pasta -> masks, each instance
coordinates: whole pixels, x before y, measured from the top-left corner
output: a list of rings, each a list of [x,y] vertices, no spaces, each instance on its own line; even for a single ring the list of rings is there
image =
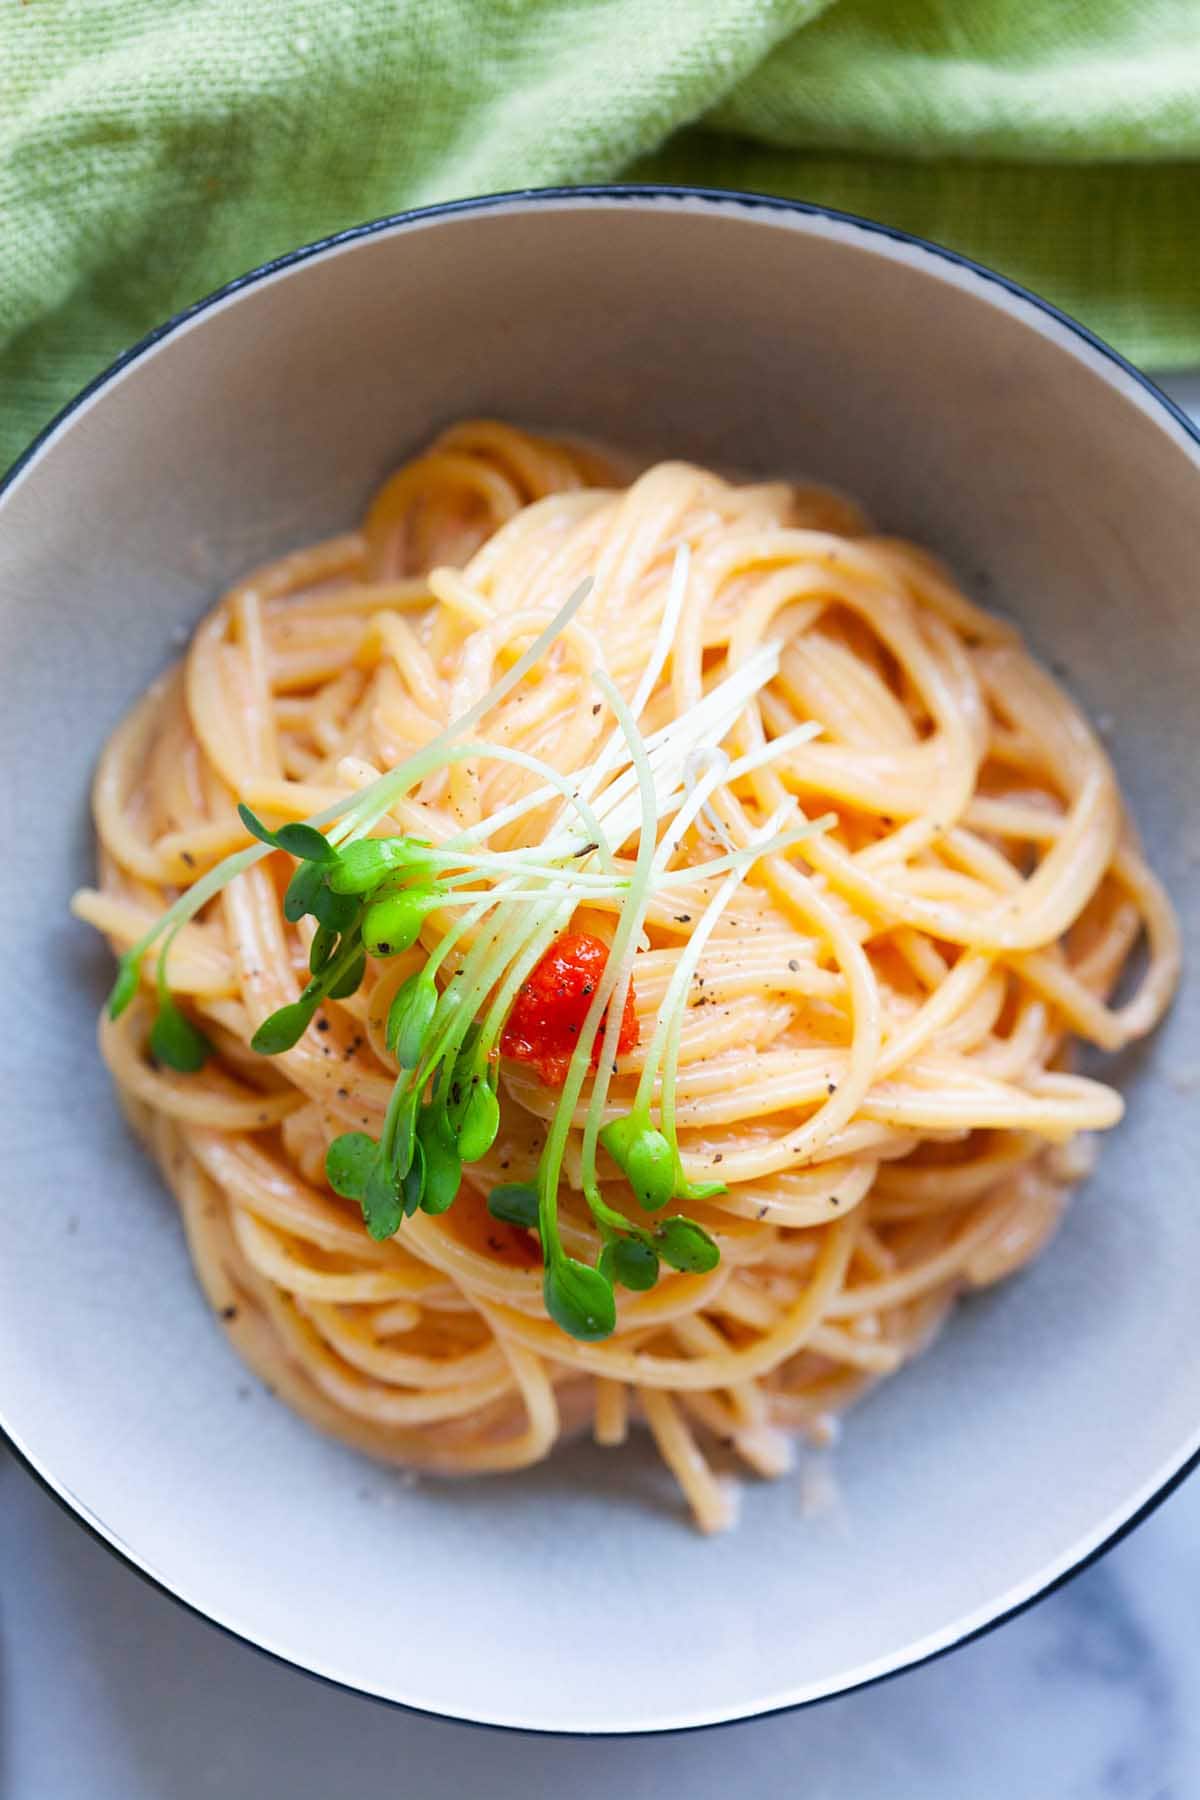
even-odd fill
[[[381,1240],[327,1180],[326,1158],[341,1133],[381,1141],[396,1074],[388,1012],[441,944],[441,994],[504,907],[451,938],[447,889],[407,950],[368,956],[356,990],[326,998],[292,1048],[259,1056],[250,1041],[266,1017],[293,1004],[322,953],[316,916],[284,917],[292,857],[268,845],[147,958],[132,1004],[101,1022],[100,1043],[124,1106],[177,1196],[198,1278],[238,1351],[268,1384],[312,1423],[376,1457],[448,1475],[518,1470],[579,1429],[614,1447],[643,1422],[706,1531],[730,1522],[730,1465],[780,1474],[795,1433],[821,1439],[842,1407],[924,1348],[961,1292],[1002,1279],[1043,1248],[1089,1158],[1090,1135],[1120,1120],[1119,1094],[1070,1068],[1074,1039],[1114,1051],[1152,1028],[1171,998],[1180,954],[1171,906],[1145,862],[1099,739],[1010,626],[972,606],[932,557],[876,532],[847,500],[792,483],[738,484],[678,462],[634,472],[588,448],[480,420],[455,426],[385,483],[359,530],[288,556],[244,580],[201,622],[185,658],[137,703],[104,750],[93,793],[101,873],[74,909],[126,953],[178,895],[250,841],[237,801],[278,826],[345,807],[479,705],[587,579],[592,585],[535,662],[471,729],[476,750],[433,764],[370,827],[442,847],[465,834],[496,857],[535,851],[572,802],[544,784],[597,769],[595,806],[637,775],[613,721],[652,680],[635,725],[650,748],[690,732],[679,790],[654,827],[659,840],[694,808],[670,857],[683,887],[661,877],[629,919],[645,823],[614,826],[611,867],[590,840],[556,892],[612,969],[599,1125],[630,1116],[660,1021],[675,1020],[647,1102],[676,1132],[689,1219],[720,1254],[712,1267],[659,1265],[663,1211],[639,1210],[608,1130],[595,1162],[602,1205],[660,1234],[640,1251],[659,1279],[616,1289],[616,1330],[573,1337],[547,1313],[540,1236],[488,1208],[494,1189],[537,1183],[565,1077],[533,1054],[490,1057],[499,1125],[446,1211],[418,1209]],[[565,1256],[591,1267],[607,1238],[584,1195],[593,1072],[574,1058],[582,1085],[565,1118],[557,1214]],[[170,945],[170,990],[208,1050],[190,1073],[151,1053],[154,976]],[[699,724],[730,695],[723,761]],[[1138,943],[1146,945],[1136,988],[1113,999]],[[623,979],[616,967],[622,918],[630,934]]]

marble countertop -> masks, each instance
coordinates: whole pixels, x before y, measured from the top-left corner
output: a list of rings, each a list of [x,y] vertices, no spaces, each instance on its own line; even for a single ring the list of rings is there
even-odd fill
[[[408,1800],[521,1799],[571,1793],[578,1800],[657,1800],[670,1790],[693,1800],[1023,1800],[1194,1800],[1200,1785],[1200,1476],[1187,1483],[1107,1557],[1016,1620],[943,1659],[880,1685],[799,1713],[668,1739],[581,1742],[523,1737],[410,1716],[316,1683],[225,1637],[137,1579],[71,1521],[12,1459],[0,1452],[0,1793],[8,1800],[326,1800],[332,1795],[390,1793]],[[1200,417],[1200,372],[1163,383]]]

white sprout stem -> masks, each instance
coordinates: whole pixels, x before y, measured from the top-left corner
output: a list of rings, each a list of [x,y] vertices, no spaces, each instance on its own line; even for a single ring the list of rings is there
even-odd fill
[[[597,684],[609,699],[618,721],[616,730],[567,797],[588,826],[586,796],[594,793],[609,770],[616,766],[624,747],[626,755],[642,744],[636,722],[658,683],[675,639],[686,595],[691,550],[682,544],[677,552],[655,646],[630,703],[626,706],[604,670],[596,671]],[[527,941],[523,952],[516,958],[495,997],[483,1029],[482,1042],[487,1043],[510,1006],[521,983],[545,952],[560,927],[568,921],[573,907],[557,909]],[[604,815],[603,807],[591,815],[596,827],[587,826],[605,847],[609,842],[601,823]],[[622,907],[613,946],[606,966],[606,973],[612,962],[629,903]],[[563,846],[562,855],[579,854],[569,842]],[[557,847],[552,835],[542,854]],[[639,930],[646,906],[643,902],[637,923]],[[489,821],[489,830],[497,828],[498,820]],[[587,1056],[592,1042],[588,1037]]]
[[[810,741],[821,733],[822,728],[818,721],[809,721],[730,761],[724,752],[708,751],[709,756],[725,756],[725,766],[714,777],[711,770],[693,785],[684,811],[687,815],[686,824],[682,823],[683,815],[677,818],[669,834],[676,842],[680,841],[688,825],[702,812],[717,836],[736,854],[736,849],[716,811],[707,802],[718,785],[729,785]],[[662,856],[660,846],[660,859],[664,867],[667,859]]]
[[[600,1023],[604,1019],[604,1032],[598,1066],[585,1118],[581,1157],[582,1181],[585,1193],[594,1193],[596,1146],[619,1041],[620,1027],[637,947],[651,893],[658,822],[653,774],[637,724],[608,677],[600,673],[594,678],[611,703],[627,740],[640,790],[641,822],[637,863],[606,964],[581,1032],[578,1050],[568,1080],[575,1078],[569,1099],[565,1091],[554,1123],[567,1119],[561,1133],[563,1145]]]
[[[675,641],[685,601],[691,558],[690,546],[681,542],[676,553],[662,618],[651,654],[628,705],[628,716],[636,725],[661,678]],[[628,752],[629,741],[619,722],[589,770],[592,793],[609,771],[626,759],[621,752]]]
[[[460,736],[492,710],[532,669],[578,611],[594,584],[589,576],[578,585],[574,592],[508,671],[484,696],[442,731],[410,761],[385,774],[348,803],[355,820],[354,829],[365,834],[385,815],[393,801],[413,784],[408,772],[414,763],[441,766],[447,761],[446,753]],[[348,804],[341,800],[308,822],[317,826],[341,818]]]
[[[502,914],[489,921],[478,941],[469,950],[462,966],[443,990],[413,1084],[418,1092],[423,1088],[432,1071],[469,1027],[482,1000],[499,971],[497,946],[509,943],[520,926],[507,925]],[[436,960],[441,961],[444,951],[439,948]],[[492,910],[490,900],[485,911]]]
[[[553,835],[563,822],[560,814],[540,852],[545,859],[567,860],[588,843],[597,840],[601,855],[611,859],[612,847],[631,834],[637,822],[637,782],[630,767],[619,774],[592,809],[587,801],[618,758],[620,746],[628,742],[619,730],[593,763],[574,778],[563,778],[542,764],[551,779],[544,787],[446,840],[442,849],[477,842],[559,796],[578,812],[589,836],[583,840]],[[660,818],[684,803],[677,781],[686,761],[700,746],[696,734],[724,736],[750,697],[773,676],[778,664],[778,646],[766,645],[710,691],[685,720],[677,720],[659,730],[643,745],[655,770],[656,797]],[[683,595],[677,575],[682,563],[677,556],[675,588],[680,598],[668,601],[661,637],[629,709],[635,720],[657,682],[674,632]],[[814,734],[817,727],[805,726],[740,760],[736,766],[742,773]],[[469,752],[518,762],[520,753],[483,744]]]
[[[655,1033],[646,1056],[634,1104],[635,1113],[648,1110],[658,1066],[662,1063],[660,1107],[661,1130],[671,1143],[675,1143],[675,1089],[678,1058],[687,993],[705,947],[728,902],[757,859],[767,852],[790,806],[782,805],[745,849],[751,853],[744,862],[730,870],[698,920],[674,970],[659,1015]]]
[[[698,747],[718,744],[733,726],[748,700],[778,672],[779,646],[773,642],[760,647],[741,667],[714,687],[683,719],[673,721],[642,742],[642,749],[654,776],[660,815],[682,784],[686,763]],[[596,803],[596,809],[614,845],[618,845],[636,829],[639,811],[636,776],[631,768],[620,774]]]
[[[609,870],[613,867],[612,847],[599,819],[583,794],[570,785],[573,778],[562,775],[541,759],[513,748],[480,742],[458,747],[442,761],[465,760],[475,756],[513,764],[541,776],[547,785],[487,818],[453,835],[438,847],[443,850],[466,848],[493,835],[496,831],[544,805],[557,794],[578,813],[585,830]]]
[[[734,781],[760,768],[778,757],[804,745],[820,734],[823,728],[818,721],[812,720],[800,725],[777,737],[766,741],[754,749],[733,760],[729,767],[726,780]]]
[[[532,928],[513,952],[482,1027],[481,1046],[486,1050],[490,1050],[492,1040],[497,1036],[521,985],[540,960],[560,930],[569,920],[575,906],[574,897],[566,901],[554,895],[551,907],[539,913]]]
[[[486,895],[480,897],[477,906],[458,920],[450,930],[439,941],[426,962],[424,972],[432,977],[446,957],[464,935],[490,911],[496,900],[496,890],[488,890]]]
[[[635,719],[639,717],[659,681],[674,640],[685,597],[691,549],[682,543],[677,551],[664,612],[654,647],[629,707]],[[487,836],[552,800],[557,790],[578,811],[589,832],[595,837],[598,821],[588,808],[583,789],[573,789],[552,770],[547,770],[548,785],[460,833],[461,839],[473,841]],[[586,783],[586,793],[594,793],[608,771],[617,766],[625,739],[618,727],[580,778]],[[611,857],[606,836],[600,832],[600,849]],[[563,814],[551,825],[551,834],[562,825]]]
[[[593,793],[610,766],[615,766],[622,744],[629,750],[642,742],[635,722],[658,682],[673,641],[685,595],[689,553],[683,545],[676,557],[672,581],[656,646],[631,703],[616,709],[619,727],[597,759],[582,774],[580,788],[571,792],[570,800],[578,809],[585,793]],[[557,903],[555,910],[545,917],[513,962],[496,994],[484,1024],[481,1042],[488,1045],[510,1007],[520,986],[548,948],[559,930],[567,923],[574,908],[574,899],[568,907]],[[596,671],[597,683],[603,692],[615,692],[605,671]],[[603,802],[594,817],[603,838]],[[576,854],[569,839],[562,847],[561,855]],[[632,736],[621,725],[622,708]],[[553,839],[543,849],[543,856],[550,850]],[[645,910],[644,904],[638,922],[639,929]],[[632,882],[626,877],[626,894]]]
[[[343,797],[303,822],[317,829],[340,820],[344,828],[330,834],[330,842],[339,843],[366,821],[364,834],[386,813],[393,801],[425,775],[448,760],[446,754],[463,731],[477,723],[523,679],[582,606],[593,584],[589,576],[577,588],[509,671],[484,696],[413,757],[356,794]],[[187,890],[125,954],[135,961],[167,930],[187,923],[234,878],[252,867],[270,853],[271,846],[257,842],[225,858]]]
[[[729,767],[729,757],[721,748],[694,752],[694,756],[706,755],[710,765],[693,785],[685,800],[659,844],[655,859],[655,873],[660,876],[666,870],[672,856],[713,790],[727,778]]]
[[[469,866],[464,867],[464,857],[449,855],[440,866],[445,869],[462,871],[456,876],[447,874],[446,879],[457,883],[489,874],[518,877],[527,876],[553,883],[586,886],[598,893],[620,892],[628,885],[628,875],[620,873],[609,874],[586,867],[581,858],[578,866],[574,868],[541,861],[536,851],[484,855],[471,858]],[[437,852],[430,852],[427,857],[423,854],[421,859],[437,864],[440,860]],[[393,876],[403,876],[405,866],[401,865],[391,872]]]
[[[692,885],[753,861],[762,855],[779,853],[792,848],[817,834],[829,830],[836,822],[836,814],[829,812],[814,820],[807,820],[792,830],[780,833],[769,842],[752,851],[750,846],[735,847],[727,854],[705,862],[667,871],[657,881],[659,891],[667,892]],[[788,812],[795,810],[796,803],[792,800],[787,807]]]
[[[136,962],[165,931],[169,931],[172,941],[184,924],[190,921],[210,899],[216,896],[230,880],[252,867],[270,853],[270,846],[258,842],[224,859],[179,897],[125,953],[122,961]]]
[[[500,905],[529,901],[535,898],[553,897],[557,904],[564,896],[555,892],[555,886],[514,885],[488,890],[486,894],[477,889],[459,890],[434,895],[427,910],[434,912],[453,907],[468,906],[485,899],[487,905]],[[573,906],[583,899],[610,899],[629,885],[627,881],[622,887],[583,882],[570,887],[568,896]]]

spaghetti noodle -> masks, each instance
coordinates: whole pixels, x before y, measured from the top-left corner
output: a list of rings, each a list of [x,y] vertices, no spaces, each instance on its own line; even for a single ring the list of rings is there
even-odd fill
[[[545,1311],[540,1237],[487,1207],[491,1191],[536,1182],[567,1060],[519,1054],[513,1029],[489,1075],[500,1101],[498,1130],[446,1211],[417,1210],[381,1242],[326,1178],[326,1153],[340,1133],[379,1138],[396,1078],[388,1009],[462,915],[433,909],[402,953],[367,957],[362,985],[321,1005],[292,1048],[266,1059],[250,1046],[265,1017],[294,1003],[315,957],[316,918],[284,916],[290,857],[267,847],[176,933],[170,985],[209,1051],[193,1074],[154,1059],[148,984],[100,1036],[121,1099],[177,1196],[199,1280],[243,1358],[315,1425],[378,1457],[451,1475],[517,1469],[546,1456],[565,1433],[587,1426],[608,1446],[644,1421],[705,1530],[729,1521],[728,1453],[763,1476],[786,1468],[791,1434],[827,1432],[832,1414],[924,1347],[962,1290],[999,1280],[1041,1250],[1087,1162],[1087,1135],[1119,1121],[1120,1096],[1068,1067],[1075,1037],[1112,1051],[1150,1030],[1170,1000],[1180,956],[1171,905],[1142,858],[1107,756],[1093,731],[1008,625],[976,609],[921,550],[880,535],[842,498],[785,482],[738,486],[686,464],[661,464],[632,478],[592,451],[484,421],[451,429],[386,483],[359,530],[286,557],[242,582],[202,621],[184,661],[155,684],[110,739],[94,784],[101,881],[74,908],[126,952],[179,893],[248,841],[236,801],[280,825],[345,805],[476,706],[586,579],[591,588],[545,651],[471,731],[479,747],[425,771],[372,828],[438,846],[470,838],[496,855],[536,849],[569,802],[543,791],[546,766],[583,791],[623,707],[651,746],[692,730],[675,800],[676,868],[692,885],[650,884],[629,944],[632,976],[598,1029],[610,1066],[598,1125],[632,1115],[660,1019],[676,1019],[645,1103],[673,1117],[690,1219],[720,1253],[714,1267],[666,1267],[647,1289],[618,1288],[615,1331],[571,1337]],[[589,840],[570,930],[614,951],[645,824],[615,809],[609,870]],[[583,1194],[591,1061],[567,1115],[557,1205],[564,1252],[592,1266],[606,1237]],[[619,1157],[597,1151],[602,1205],[641,1218]],[[736,708],[714,741],[700,741],[704,702],[720,690]],[[591,783],[600,797],[633,780],[628,749]],[[769,644],[772,670],[740,699],[731,683]],[[1140,938],[1145,964],[1132,998],[1110,999]],[[467,926],[443,954],[443,988],[475,941]],[[788,839],[783,821],[820,816],[826,828]]]

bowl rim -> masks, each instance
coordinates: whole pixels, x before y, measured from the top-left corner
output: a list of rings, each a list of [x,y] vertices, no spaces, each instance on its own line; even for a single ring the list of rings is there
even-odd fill
[[[376,217],[332,233],[271,258],[215,288],[148,331],[87,382],[51,418],[0,477],[1,503],[78,412],[162,342],[240,293],[357,242],[460,216],[604,204],[667,203],[674,212],[693,207],[781,214],[801,230],[814,223],[834,227],[844,239],[883,240],[912,252],[926,271],[1004,306],[1005,296],[1034,330],[1051,323],[1060,348],[1072,351],[1162,427],[1172,423],[1200,478],[1200,427],[1153,380],[1079,320],[1010,277],[934,240],[841,209],[757,191],[677,184],[625,182],[518,188],[431,204]],[[1113,1521],[1101,1522],[1098,1537],[1088,1540],[1048,1575],[1040,1571],[983,1610],[984,1615],[907,1649],[829,1689],[713,1717],[645,1726],[585,1729],[472,1718],[382,1693],[305,1663],[206,1610],[155,1572],[35,1455],[6,1418],[0,1398],[0,1442],[59,1508],[127,1569],[182,1610],[270,1661],[333,1688],[402,1712],[492,1731],[568,1739],[666,1737],[694,1731],[713,1731],[751,1719],[783,1715],[855,1693],[942,1658],[1020,1615],[1095,1563],[1153,1513],[1200,1464],[1200,1442],[1164,1472]]]

